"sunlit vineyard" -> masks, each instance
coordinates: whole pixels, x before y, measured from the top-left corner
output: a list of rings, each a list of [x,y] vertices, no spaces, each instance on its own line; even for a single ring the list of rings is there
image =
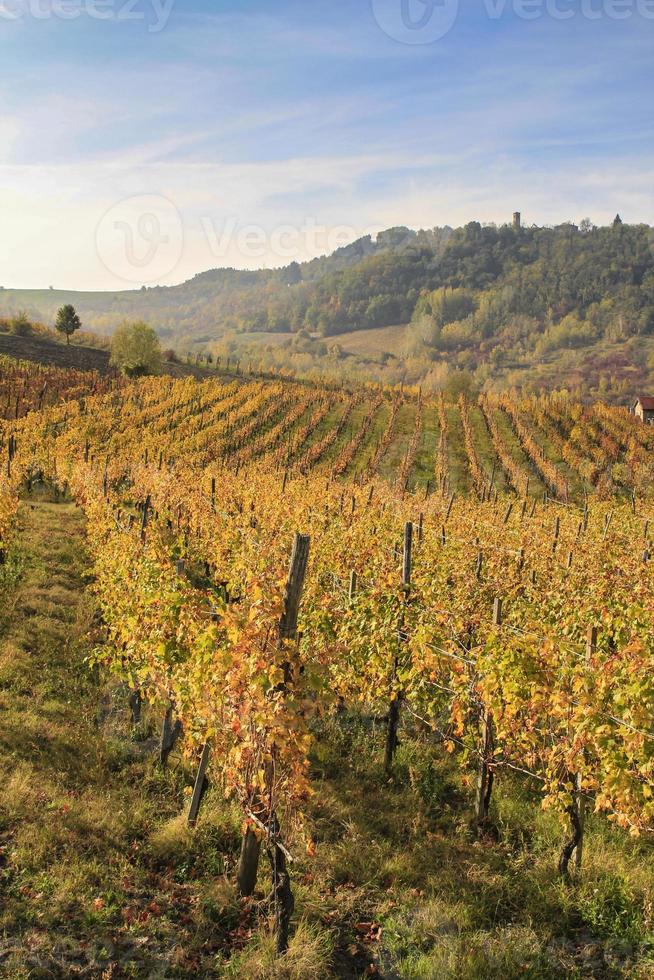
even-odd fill
[[[562,502],[579,504],[593,494],[604,500],[646,493],[652,470],[650,458],[654,435],[624,410],[600,404],[584,406],[562,395],[525,398],[484,395],[477,401],[462,396],[454,402],[422,397],[418,391],[371,387],[345,392],[285,380],[261,381],[240,378],[204,381],[163,379],[147,380],[120,393],[116,379],[108,381],[89,373],[29,367],[5,359],[0,367],[0,404],[4,406],[5,442],[13,432],[12,422],[32,411],[50,407],[59,401],[82,402],[80,414],[85,415],[84,397],[108,394],[96,419],[83,423],[90,449],[111,459],[127,452],[131,441],[152,458],[161,456],[168,465],[184,460],[190,466],[220,462],[227,470],[257,463],[293,474],[318,474],[360,483],[377,478],[402,491],[484,497],[504,490],[541,499],[545,494]]]
[[[192,764],[202,766],[192,805],[200,803],[205,774],[242,808],[245,830],[238,880],[242,893],[251,894],[261,844],[271,855],[278,948],[286,948],[292,909],[291,858],[298,848],[312,855],[316,847],[307,818],[307,804],[313,794],[312,753],[318,727],[329,717],[346,728],[352,718],[372,719],[371,751],[379,755],[380,780],[393,773],[400,730],[439,743],[460,769],[469,791],[469,820],[479,834],[488,826],[495,785],[508,774],[520,776],[545,807],[559,812],[563,826],[559,870],[565,878],[581,863],[585,816],[594,811],[635,837],[654,830],[654,635],[650,544],[654,513],[650,492],[654,433],[622,409],[574,404],[565,397],[527,398],[483,396],[479,401],[424,398],[419,392],[370,387],[343,393],[290,382],[227,379],[203,382],[154,378],[106,390],[74,378],[69,395],[3,422],[4,483],[3,536],[8,539],[17,495],[46,480],[84,508],[97,598],[107,633],[96,660],[130,687],[134,711],[145,701],[165,716],[163,759],[176,739]],[[12,405],[19,375],[5,370],[0,393]]]

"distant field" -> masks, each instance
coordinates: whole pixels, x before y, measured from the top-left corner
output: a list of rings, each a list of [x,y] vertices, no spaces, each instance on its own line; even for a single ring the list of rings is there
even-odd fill
[[[337,344],[346,352],[358,357],[375,359],[385,352],[389,353],[396,357],[401,357],[404,352],[407,325],[392,326],[347,332],[324,338],[325,344]],[[244,349],[256,345],[278,347],[295,337],[293,333],[248,332],[236,336],[234,340],[238,347]]]
[[[347,352],[358,356],[374,358],[385,352],[389,353],[396,357],[401,357],[404,353],[406,339],[407,325],[392,326],[349,332],[329,339],[339,344]]]

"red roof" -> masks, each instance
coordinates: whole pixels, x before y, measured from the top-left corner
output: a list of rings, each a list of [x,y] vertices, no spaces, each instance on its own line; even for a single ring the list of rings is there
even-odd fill
[[[654,397],[638,397],[636,404],[640,403],[643,409],[647,411],[654,411]]]

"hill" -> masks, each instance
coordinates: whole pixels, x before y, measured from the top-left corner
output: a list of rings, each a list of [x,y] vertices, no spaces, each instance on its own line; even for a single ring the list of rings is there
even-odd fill
[[[444,386],[455,372],[465,372],[471,389],[572,387],[583,395],[624,396],[631,385],[649,385],[654,327],[654,256],[651,229],[646,225],[626,226],[617,217],[612,226],[599,228],[587,222],[554,227],[486,226],[473,222],[456,230],[445,228],[416,232],[401,227],[360,241],[327,257],[277,270],[245,271],[222,269],[207,271],[180,285],[114,293],[66,293],[55,291],[0,291],[0,313],[23,308],[31,315],[49,320],[64,301],[76,305],[86,325],[109,333],[123,317],[141,317],[155,325],[165,344],[179,349],[210,350],[219,357],[236,356],[261,368],[284,367],[300,375],[319,373],[361,380],[418,383],[435,390]]]
[[[11,358],[64,368],[74,368],[81,371],[96,371],[102,373],[108,372],[110,355],[108,351],[74,344],[70,346],[52,341],[39,336],[22,336],[0,333],[0,354]]]
[[[87,326],[99,332],[111,332],[124,317],[148,319],[163,337],[178,341],[185,337],[203,343],[216,338],[231,329],[252,331],[258,326],[267,331],[291,330],[301,325],[284,318],[281,310],[290,288],[294,303],[299,301],[321,281],[383,254],[401,254],[417,243],[428,243],[435,252],[439,241],[447,241],[451,228],[419,233],[403,228],[380,233],[375,240],[367,236],[326,256],[300,264],[295,262],[281,269],[252,271],[227,268],[208,270],[179,285],[171,287],[151,287],[113,292],[84,292],[50,289],[0,289],[0,313],[10,314],[22,310],[36,320],[52,321],[58,309],[65,303],[74,303]],[[268,316],[267,307],[270,302],[279,309]]]
[[[110,350],[74,342],[69,346],[38,332],[22,336],[0,332],[0,356],[58,369],[73,369],[80,372],[96,372],[102,375],[115,374],[115,369],[110,366]],[[161,372],[175,378],[192,377],[198,379],[207,379],[215,376],[216,372],[210,368],[191,361],[186,363],[164,360]]]

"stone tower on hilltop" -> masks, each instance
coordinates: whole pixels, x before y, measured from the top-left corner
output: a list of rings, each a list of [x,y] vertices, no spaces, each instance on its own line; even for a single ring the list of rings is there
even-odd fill
[[[515,231],[520,230],[521,226],[521,213],[518,211],[513,213],[513,227]]]

